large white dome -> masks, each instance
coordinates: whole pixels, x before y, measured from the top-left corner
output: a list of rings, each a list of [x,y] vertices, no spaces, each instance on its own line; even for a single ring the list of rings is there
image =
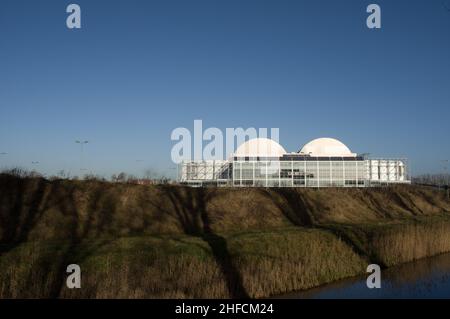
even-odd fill
[[[279,144],[273,140],[266,138],[255,138],[243,143],[239,146],[233,156],[246,157],[280,157],[286,153],[285,149]]]
[[[311,141],[304,146],[300,151],[301,154],[309,155],[317,157],[354,157],[357,155],[351,152],[349,148],[344,144],[338,140],[331,138],[319,138]]]

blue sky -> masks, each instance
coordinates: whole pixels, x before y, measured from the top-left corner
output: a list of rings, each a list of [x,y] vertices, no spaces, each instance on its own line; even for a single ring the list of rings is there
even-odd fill
[[[80,167],[80,147],[74,141],[78,139],[90,140],[84,151],[85,166],[94,173],[107,176],[122,171],[138,175],[148,168],[166,175],[174,174],[169,152],[175,143],[169,139],[172,129],[179,127],[193,128],[194,119],[203,119],[203,127],[255,127],[280,128],[280,143],[289,151],[295,151],[311,139],[319,137],[336,137],[357,153],[371,152],[374,156],[409,157],[413,173],[437,172],[441,170],[440,160],[450,158],[450,12],[446,10],[441,0],[427,1],[320,1],[252,0],[126,1],[44,0],[40,1],[2,0],[0,4],[0,154],[0,167],[18,166],[51,174],[63,169],[77,175]],[[382,29],[370,31],[366,26],[366,6],[371,3],[379,4],[382,11]],[[66,26],[66,5],[78,3],[82,10],[82,30],[69,30]]]

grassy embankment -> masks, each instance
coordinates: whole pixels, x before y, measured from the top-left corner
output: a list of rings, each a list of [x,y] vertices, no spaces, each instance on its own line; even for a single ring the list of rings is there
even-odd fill
[[[315,286],[342,278],[364,273],[367,264],[373,262],[389,266],[440,253],[450,251],[450,204],[441,193],[428,189],[408,186],[380,189],[197,189],[169,186],[143,186],[92,181],[47,180],[0,175],[0,297],[121,297],[128,298],[177,297],[261,297]],[[72,290],[65,288],[65,266],[75,262],[82,267],[82,289]]]

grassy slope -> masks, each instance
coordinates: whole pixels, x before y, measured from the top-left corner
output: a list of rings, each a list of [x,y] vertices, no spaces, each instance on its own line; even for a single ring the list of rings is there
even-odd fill
[[[260,297],[292,290],[307,288],[363,272],[370,261],[387,266],[450,250],[450,204],[442,194],[428,189],[412,187],[398,187],[386,189],[199,189],[167,186],[144,186],[103,183],[95,181],[49,181],[0,175],[0,297]],[[64,267],[71,263],[80,263],[83,273],[83,288],[79,290],[64,289]]]

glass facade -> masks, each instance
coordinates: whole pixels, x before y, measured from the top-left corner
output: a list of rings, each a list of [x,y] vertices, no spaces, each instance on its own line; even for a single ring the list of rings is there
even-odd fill
[[[366,161],[361,159],[359,160],[347,160],[343,159],[339,160],[307,160],[296,161],[295,159],[289,160],[272,159],[264,160],[252,160],[244,158],[235,158],[232,163],[233,171],[232,177],[234,186],[286,187],[362,187],[366,186]]]
[[[363,187],[394,183],[409,183],[406,160],[396,159],[367,159],[360,156],[352,157],[314,157],[288,154],[281,157],[270,158],[266,157],[235,157],[227,161],[191,161],[183,162],[179,169],[179,179],[181,183],[194,186],[214,185],[221,186],[256,187]]]

